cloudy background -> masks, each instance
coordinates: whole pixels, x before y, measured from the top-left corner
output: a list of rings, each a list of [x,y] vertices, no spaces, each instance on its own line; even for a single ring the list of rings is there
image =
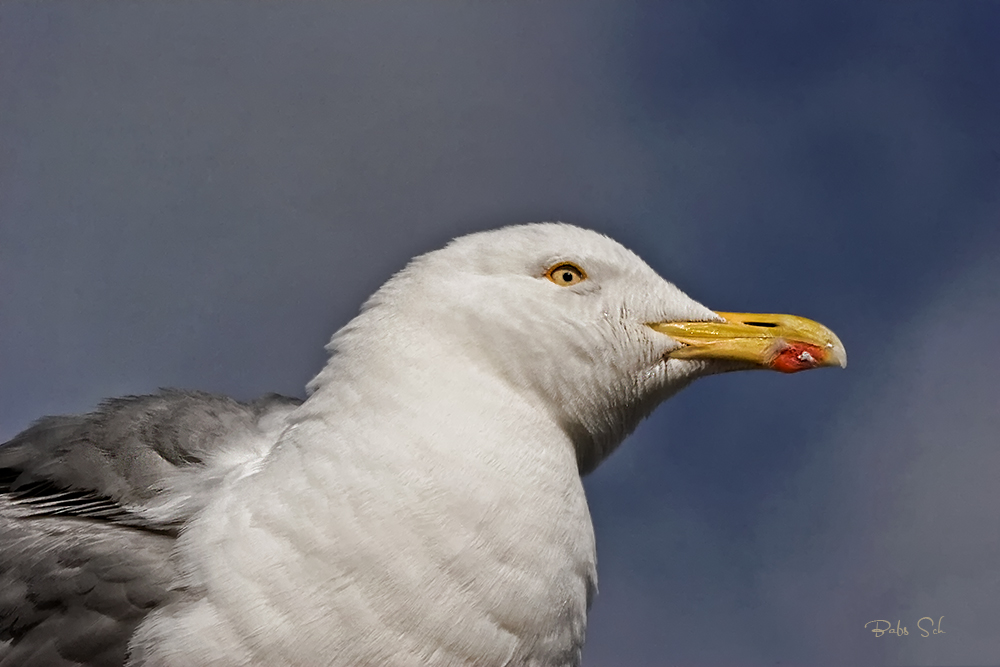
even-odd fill
[[[691,295],[716,309],[799,313],[835,328],[850,352],[850,369],[797,375],[741,374],[705,379],[660,408],[587,483],[599,544],[601,590],[593,609],[584,665],[997,665],[1000,657],[1000,4],[983,2],[799,3],[746,2],[376,3],[202,3],[3,3],[0,18],[0,436],[7,439],[42,414],[85,411],[107,395],[150,392],[161,386],[199,388],[249,398],[272,390],[296,395],[325,359],[321,346],[379,284],[409,258],[456,235],[508,223],[560,219],[600,229],[624,242]],[[910,635],[874,637],[863,625],[876,618],[902,622]],[[925,615],[941,621],[946,634],[922,638],[916,622]]]

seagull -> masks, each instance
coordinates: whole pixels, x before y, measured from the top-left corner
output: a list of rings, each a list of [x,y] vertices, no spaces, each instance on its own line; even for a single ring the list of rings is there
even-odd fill
[[[149,667],[236,666],[571,666],[580,664],[587,614],[597,586],[595,540],[582,481],[657,405],[698,377],[735,370],[770,369],[788,373],[846,363],[846,350],[833,332],[812,320],[790,315],[714,312],[685,295],[622,245],[596,232],[560,223],[539,223],[474,233],[412,260],[367,300],[359,314],[331,337],[328,363],[308,385],[305,401],[271,394],[250,403],[198,392],[170,390],[109,400],[89,415],[45,417],[0,447],[0,666],[121,665]]]

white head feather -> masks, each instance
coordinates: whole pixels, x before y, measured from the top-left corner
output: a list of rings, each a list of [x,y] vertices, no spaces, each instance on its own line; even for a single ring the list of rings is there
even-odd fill
[[[435,385],[449,380],[437,369],[445,363],[458,374],[462,366],[486,370],[504,380],[509,387],[545,408],[573,439],[583,473],[591,471],[658,404],[698,376],[728,367],[665,357],[680,344],[646,326],[648,322],[683,320],[719,320],[717,315],[656,274],[643,260],[614,240],[592,231],[560,223],[541,223],[504,228],[460,237],[444,248],[415,258],[367,301],[358,317],[336,333],[327,349],[334,355],[329,364],[309,385],[310,392],[341,382],[348,369],[398,364],[402,359],[432,371]],[[588,278],[575,286],[561,287],[546,279],[546,270],[564,262],[583,268]]]

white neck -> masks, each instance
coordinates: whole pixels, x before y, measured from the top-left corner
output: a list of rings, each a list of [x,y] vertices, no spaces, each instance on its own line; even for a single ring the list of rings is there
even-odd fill
[[[209,591],[199,613],[189,608],[184,625],[228,639],[215,658],[229,664],[313,664],[317,655],[328,656],[330,665],[578,664],[587,607],[596,576],[593,533],[572,444],[546,411],[487,371],[462,363],[429,341],[411,345],[385,334],[370,344],[336,355],[317,380],[312,397],[291,417],[291,425],[258,472],[236,482],[230,501],[210,507],[192,527],[182,545],[204,545],[197,578]],[[255,645],[262,627],[268,627],[269,645]]]

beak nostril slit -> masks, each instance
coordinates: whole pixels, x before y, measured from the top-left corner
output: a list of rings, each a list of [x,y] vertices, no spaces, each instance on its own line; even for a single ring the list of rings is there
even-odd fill
[[[744,322],[745,325],[752,326],[772,328],[779,326],[775,323],[765,322],[750,321],[746,321],[748,322]]]

